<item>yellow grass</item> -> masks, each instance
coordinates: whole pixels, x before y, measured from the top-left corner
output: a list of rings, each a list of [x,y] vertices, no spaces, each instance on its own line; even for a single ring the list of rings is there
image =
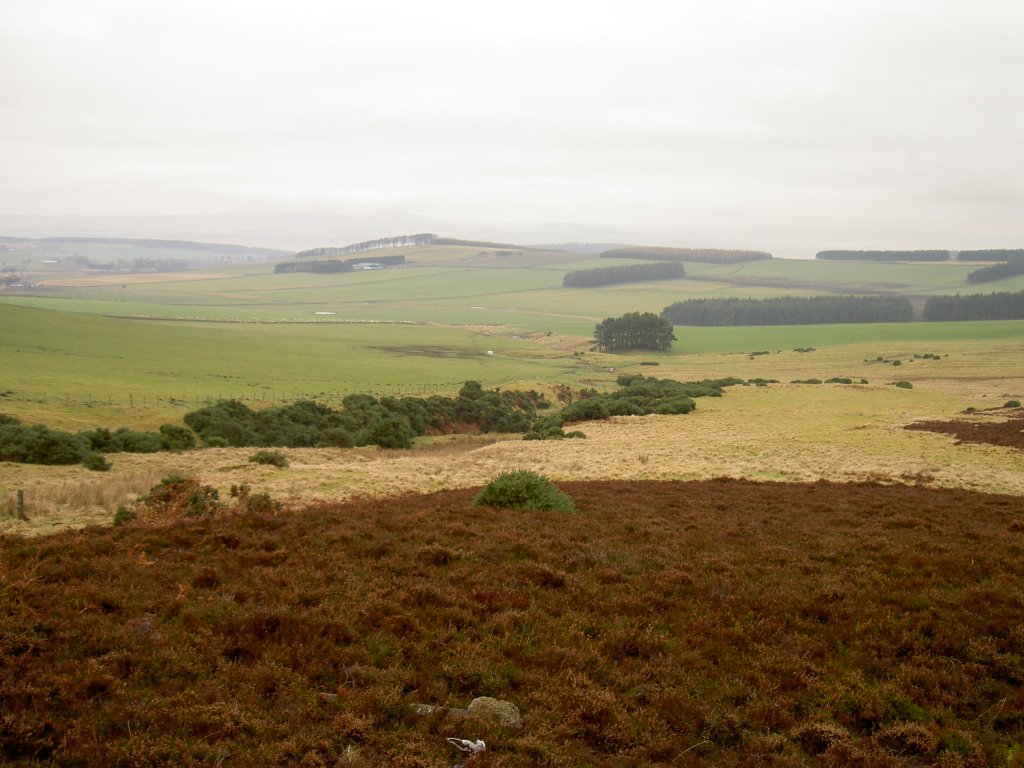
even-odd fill
[[[172,272],[170,273],[116,274],[82,277],[58,277],[41,281],[45,285],[55,287],[90,287],[136,284],[185,282],[189,282],[237,277],[236,275],[217,273],[183,272]]]
[[[39,534],[68,526],[110,522],[118,505],[128,503],[171,472],[196,476],[227,496],[231,486],[245,483],[289,504],[366,495],[378,496],[482,485],[500,471],[519,468],[539,471],[557,479],[699,479],[723,476],[764,480],[871,480],[964,488],[1024,496],[1024,453],[1015,449],[981,445],[955,445],[951,436],[902,429],[917,420],[961,418],[1004,419],[997,410],[964,416],[965,408],[993,408],[1010,399],[1024,400],[1024,344],[1004,341],[935,345],[921,349],[898,345],[854,345],[804,354],[787,351],[751,359],[746,355],[711,355],[665,359],[659,368],[638,367],[639,358],[607,358],[621,369],[683,379],[727,376],[777,378],[784,384],[730,388],[723,398],[701,398],[693,415],[620,418],[578,425],[588,439],[542,442],[485,436],[424,439],[413,452],[385,451],[373,447],[354,449],[284,449],[292,465],[284,470],[249,463],[253,449],[213,449],[182,454],[112,455],[113,470],[100,474],[80,468],[0,464],[0,531]],[[792,385],[791,378],[867,377],[869,385]],[[27,521],[14,517],[14,492],[25,490]],[[886,383],[901,379],[912,381],[914,389],[899,389]],[[909,360],[926,352],[947,355],[940,360]],[[905,361],[899,368],[874,361],[877,356]]]

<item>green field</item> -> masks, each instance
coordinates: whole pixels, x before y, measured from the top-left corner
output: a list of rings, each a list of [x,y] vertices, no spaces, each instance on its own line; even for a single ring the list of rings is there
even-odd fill
[[[338,274],[274,274],[272,262],[208,262],[203,269],[159,275],[114,273],[86,270],[70,262],[35,264],[28,275],[36,288],[7,291],[2,301],[93,314],[226,320],[308,320],[323,317],[350,320],[425,321],[454,325],[507,324],[522,331],[555,332],[588,335],[594,322],[629,311],[659,311],[673,302],[696,297],[760,297],[830,293],[874,293],[914,295],[1011,291],[1024,290],[1024,276],[972,286],[965,278],[977,266],[953,262],[920,264],[769,260],[730,265],[687,263],[685,279],[568,290],[561,285],[565,272],[637,262],[562,252],[522,251],[510,256],[498,256],[499,251],[461,246],[388,249],[387,255],[406,255],[404,267]],[[174,256],[165,249],[157,249],[151,258]],[[133,256],[145,252],[135,247]]]
[[[574,386],[604,386],[615,378],[607,369],[633,365],[641,357],[596,355],[587,348],[596,321],[632,311],[658,312],[671,302],[694,297],[873,292],[908,294],[1014,290],[1024,277],[971,287],[964,281],[973,264],[890,264],[773,260],[726,266],[688,263],[685,279],[587,288],[562,288],[566,271],[636,262],[562,252],[524,250],[511,253],[466,246],[390,248],[387,255],[404,254],[408,261],[403,267],[338,274],[275,273],[269,261],[229,261],[215,252],[201,269],[162,274],[89,271],[67,258],[69,245],[63,252],[32,251],[31,288],[9,289],[0,298],[2,410],[35,420],[142,424],[213,398],[234,397],[267,403],[307,396],[336,397],[352,391],[411,393],[448,390],[471,378],[490,386],[527,387],[564,383]],[[661,358],[667,365],[683,356],[832,347],[862,343],[915,343],[1024,338],[1024,320],[1015,322],[710,328],[678,327],[674,350]],[[172,258],[189,254],[171,249],[86,244],[81,251],[91,257]],[[18,263],[25,254],[7,253],[5,263]]]

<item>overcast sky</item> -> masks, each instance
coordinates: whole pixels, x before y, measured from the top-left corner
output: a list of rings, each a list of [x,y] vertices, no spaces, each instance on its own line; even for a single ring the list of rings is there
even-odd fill
[[[614,227],[689,244],[768,248],[781,243],[817,243],[819,247],[1024,247],[1024,0],[600,0],[578,1],[346,0],[0,0],[0,214],[206,214],[231,211],[411,212],[452,221],[490,224],[555,221]]]

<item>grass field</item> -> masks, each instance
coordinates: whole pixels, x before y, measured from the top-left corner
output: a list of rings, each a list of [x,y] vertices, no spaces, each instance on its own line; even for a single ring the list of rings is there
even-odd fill
[[[965,275],[978,266],[953,262],[938,264],[885,264],[783,260],[760,261],[734,265],[687,264],[687,279],[581,289],[563,289],[560,284],[566,271],[632,263],[563,252],[523,251],[511,256],[499,256],[497,250],[454,246],[389,249],[387,255],[405,255],[409,262],[401,268],[328,275],[305,273],[274,275],[271,262],[217,262],[216,268],[162,275],[94,272],[66,263],[33,265],[31,278],[43,288],[8,292],[3,301],[85,313],[201,319],[304,320],[315,318],[317,312],[333,312],[338,319],[359,320],[428,321],[456,325],[476,323],[512,325],[522,332],[553,332],[589,335],[589,328],[602,318],[631,311],[659,311],[675,301],[702,296],[762,297],[824,293],[877,293],[914,295],[1024,290],[1024,276],[986,284],[968,285]]]

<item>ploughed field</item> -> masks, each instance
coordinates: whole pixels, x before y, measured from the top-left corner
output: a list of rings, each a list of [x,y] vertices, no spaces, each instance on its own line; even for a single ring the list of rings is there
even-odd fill
[[[768,483],[724,479],[692,482],[612,481],[559,483],[577,504],[576,514],[474,508],[472,489],[327,503],[271,514],[238,514],[89,528],[33,539],[0,537],[0,762],[29,765],[258,765],[529,766],[758,765],[963,766],[1020,765],[1024,754],[1024,508],[1021,497],[884,484]],[[524,716],[521,729],[446,713],[481,695],[512,701]],[[446,737],[484,740],[487,749],[468,758],[447,744]],[[417,715],[416,704],[437,705],[432,715]]]

